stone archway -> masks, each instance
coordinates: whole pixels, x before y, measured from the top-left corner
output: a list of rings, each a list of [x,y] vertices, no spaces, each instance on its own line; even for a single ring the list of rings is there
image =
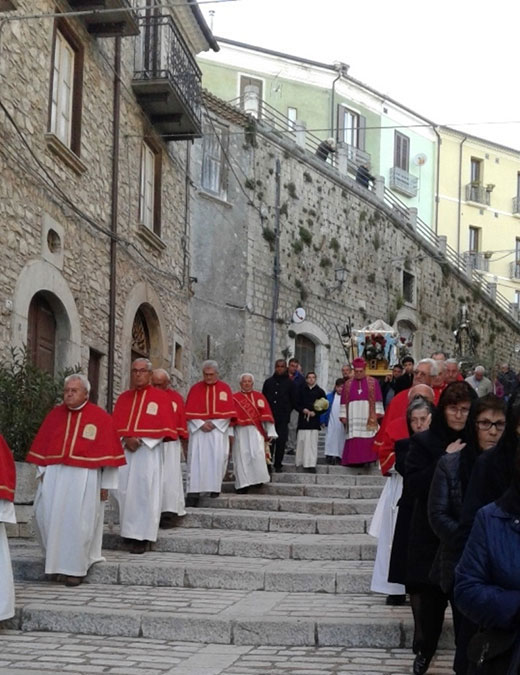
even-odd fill
[[[13,296],[13,309],[11,323],[11,342],[13,346],[22,348],[34,334],[34,325],[30,328],[29,324],[30,316],[34,320],[35,307],[45,305],[47,313],[53,315],[55,322],[54,357],[53,370],[58,371],[81,363],[81,327],[79,314],[69,286],[58,269],[46,261],[39,260],[28,263],[21,272],[17,280]],[[33,309],[31,313],[31,302]]]
[[[323,389],[328,389],[329,366],[330,350],[330,343],[328,335],[318,326],[310,321],[306,320],[298,324],[292,323],[288,330],[287,347],[291,354],[296,354],[296,342],[297,336],[302,336],[306,338],[314,344],[314,369],[316,373],[318,383]],[[311,346],[306,343],[307,347]]]
[[[159,298],[152,286],[146,282],[141,282],[135,285],[127,299],[123,319],[121,377],[121,388],[125,389],[129,383],[130,369],[133,358],[144,356],[150,359],[154,367],[161,367],[168,368],[170,364],[166,325]]]

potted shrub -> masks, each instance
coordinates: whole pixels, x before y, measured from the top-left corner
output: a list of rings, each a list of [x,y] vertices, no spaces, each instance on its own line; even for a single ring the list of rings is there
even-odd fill
[[[15,503],[28,504],[32,503],[36,485],[34,466],[26,464],[24,460],[34,437],[47,413],[61,400],[63,387],[63,377],[78,369],[62,372],[55,378],[32,363],[25,348],[11,348],[9,361],[0,364],[0,432],[6,440],[13,453],[16,464],[17,476],[17,485]]]

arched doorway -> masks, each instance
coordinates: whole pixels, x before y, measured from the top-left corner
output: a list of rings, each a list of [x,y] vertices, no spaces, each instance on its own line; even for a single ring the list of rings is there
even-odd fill
[[[304,335],[300,334],[296,336],[295,343],[295,357],[300,362],[303,374],[304,374],[310,371],[315,371],[316,357],[316,345],[311,339]]]
[[[32,363],[42,370],[54,375],[56,352],[56,340],[57,324],[55,315],[53,309],[43,293],[39,292],[34,295],[29,305],[28,320],[27,345],[27,351]]]
[[[131,362],[138,358],[150,358],[150,333],[145,314],[144,313],[141,307],[140,307],[135,315],[132,327]]]

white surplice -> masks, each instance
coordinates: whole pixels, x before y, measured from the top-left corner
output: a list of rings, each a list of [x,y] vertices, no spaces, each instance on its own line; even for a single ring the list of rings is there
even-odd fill
[[[406,591],[404,585],[389,582],[388,577],[393,538],[398,510],[398,502],[401,496],[403,483],[401,475],[392,469],[390,475],[387,479],[374,513],[368,533],[372,536],[378,538],[377,549],[371,585],[371,591],[391,595],[404,595]]]
[[[5,523],[16,523],[14,503],[6,500],[0,499],[0,621],[8,619],[14,616],[15,610],[15,604],[14,583],[8,541],[6,532]]]
[[[119,505],[120,525],[120,536],[140,541],[156,541],[158,533],[161,510],[163,486],[162,480],[163,464],[162,439],[141,438],[139,447],[134,453],[125,449],[126,465],[119,467],[119,484],[117,495]]]
[[[340,410],[340,402],[341,396],[335,392],[329,415],[327,427],[327,432],[325,442],[325,455],[333,457],[342,457],[346,436],[345,428],[343,424],[340,420],[339,412]]]
[[[295,462],[295,466],[302,466],[306,468],[316,467],[318,456],[318,443],[319,431],[314,429],[310,430],[298,430],[297,437],[296,453]]]
[[[271,482],[265,456],[265,442],[264,438],[255,425],[237,425],[234,429],[234,440],[232,449],[233,465],[235,477],[235,488],[240,489],[252,485]],[[273,422],[263,422],[262,424],[268,437],[273,439],[278,437]]]
[[[186,513],[181,462],[182,452],[182,448],[180,440],[163,442],[163,488],[161,508],[161,512],[175,513],[179,516],[184,516]]]
[[[58,464],[45,467],[39,467],[38,471],[42,478],[37,491],[34,504],[36,531],[45,555],[45,573],[75,576],[85,576],[93,563],[105,560],[101,554],[103,527],[104,503],[100,499],[100,490],[114,488],[117,484],[117,468],[91,469]]]
[[[188,421],[189,438],[188,453],[188,468],[187,493],[196,493],[209,492],[220,493],[228,462],[229,450],[229,437],[233,435],[233,430],[229,425],[230,419],[214,419],[208,420],[194,419]],[[212,422],[215,428],[208,432],[200,431],[206,421]]]

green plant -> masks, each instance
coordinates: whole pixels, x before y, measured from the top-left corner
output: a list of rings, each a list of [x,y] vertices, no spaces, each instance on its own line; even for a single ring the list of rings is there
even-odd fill
[[[332,237],[330,241],[329,246],[335,253],[338,253],[340,248],[340,245],[336,237]]]
[[[274,250],[274,245],[276,237],[274,230],[273,230],[267,226],[263,228],[262,233],[264,240],[268,242],[270,249],[270,250]]]
[[[372,272],[367,275],[367,281],[370,283],[374,283],[376,279],[376,276],[374,272]]]
[[[287,216],[288,214],[288,204],[289,203],[285,202],[281,205],[280,210],[280,215],[282,215]]]
[[[256,185],[255,180],[251,178],[246,178],[244,182],[244,186],[248,189],[255,189]]]
[[[287,189],[289,194],[291,198],[295,199],[299,199],[298,198],[295,185],[293,182],[289,182],[287,185]]]
[[[378,251],[381,245],[381,242],[380,237],[378,232],[377,231],[374,235],[373,240],[373,245],[375,250]]]
[[[401,309],[404,305],[404,299],[402,295],[403,294],[397,294],[395,300],[396,308],[397,310]]]
[[[302,240],[294,240],[291,244],[293,250],[296,254],[300,254],[303,250],[303,245],[301,241]]]
[[[61,400],[63,389],[63,381],[66,376],[75,372],[79,372],[79,367],[62,371],[55,377],[40,369],[32,363],[25,348],[10,348],[10,361],[0,364],[0,432],[13,452],[14,460],[23,461],[40,426],[48,412]]]
[[[329,267],[332,265],[332,261],[327,256],[323,256],[320,261],[320,267],[325,268]]]
[[[305,245],[310,246],[312,242],[312,236],[311,232],[304,227],[300,226],[299,229],[300,238]]]
[[[312,177],[310,173],[306,171],[304,171],[303,174],[304,181],[308,183],[312,183]]]
[[[247,147],[248,145],[254,148],[258,147],[257,146],[256,133],[256,122],[254,119],[250,119],[247,124],[245,128],[244,135],[246,146]]]

